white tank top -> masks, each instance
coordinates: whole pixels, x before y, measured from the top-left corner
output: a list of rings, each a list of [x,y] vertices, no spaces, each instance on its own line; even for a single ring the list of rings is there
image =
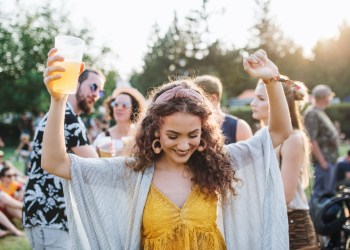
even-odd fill
[[[287,206],[288,211],[295,210],[309,210],[309,206],[307,198],[304,190],[301,184],[301,179],[299,178],[296,191],[294,196],[292,200]]]

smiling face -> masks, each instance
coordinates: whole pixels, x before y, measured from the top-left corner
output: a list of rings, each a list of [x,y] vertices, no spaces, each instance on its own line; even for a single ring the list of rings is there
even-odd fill
[[[252,117],[257,120],[262,120],[266,125],[268,121],[269,111],[269,104],[266,90],[265,85],[260,83],[261,84],[258,84],[255,90],[255,96],[252,102],[251,101],[252,113]]]
[[[185,164],[189,159],[194,152],[198,147],[200,143],[201,133],[201,121],[199,117],[188,113],[178,112],[171,115],[163,117],[161,120],[161,124],[159,132],[159,137],[161,145],[163,150],[161,158],[164,159],[170,163],[179,164]]]
[[[111,106],[113,110],[113,116],[116,122],[125,122],[129,123],[131,122],[130,117],[131,119],[132,109],[132,102],[131,97],[125,94],[119,94],[111,104]]]

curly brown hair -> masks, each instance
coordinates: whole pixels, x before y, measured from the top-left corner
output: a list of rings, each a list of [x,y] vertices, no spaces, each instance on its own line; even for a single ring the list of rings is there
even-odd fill
[[[150,98],[151,102],[148,107],[147,113],[141,122],[135,136],[135,143],[133,149],[133,155],[135,160],[126,164],[136,171],[143,171],[150,167],[151,163],[159,159],[160,155],[155,153],[152,148],[152,142],[156,139],[155,132],[160,130],[160,118],[171,115],[178,112],[184,112],[192,114],[199,117],[202,123],[201,134],[201,140],[206,142],[206,148],[201,152],[195,151],[191,156],[187,163],[188,166],[193,175],[192,181],[199,186],[202,191],[208,194],[212,194],[216,192],[220,194],[225,194],[230,190],[234,195],[233,182],[236,182],[234,167],[230,163],[230,159],[227,153],[223,150],[224,142],[224,137],[221,132],[220,126],[222,117],[218,112],[215,112],[212,104],[205,96],[202,90],[189,79],[183,79],[165,84],[152,91]],[[179,86],[185,89],[192,89],[198,92],[203,97],[203,101],[199,102],[189,98],[174,98],[168,101],[160,103],[155,103],[155,101],[163,92]]]

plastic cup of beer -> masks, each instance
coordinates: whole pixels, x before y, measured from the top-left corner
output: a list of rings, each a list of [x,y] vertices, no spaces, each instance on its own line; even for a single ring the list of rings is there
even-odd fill
[[[113,153],[109,150],[103,149],[99,149],[98,153],[101,158],[108,158],[113,156]]]
[[[100,139],[98,145],[96,145],[97,147],[97,151],[99,156],[102,157],[110,157],[114,156],[115,152],[112,138],[109,136],[107,136]]]
[[[55,65],[65,68],[65,72],[56,73],[61,75],[60,79],[54,81],[53,86],[53,91],[58,93],[65,94],[72,94],[76,93],[78,85],[78,80],[85,44],[85,43],[82,39],[72,36],[60,35],[55,37],[55,48],[58,48],[57,54],[64,57],[64,61],[60,62],[55,62]]]

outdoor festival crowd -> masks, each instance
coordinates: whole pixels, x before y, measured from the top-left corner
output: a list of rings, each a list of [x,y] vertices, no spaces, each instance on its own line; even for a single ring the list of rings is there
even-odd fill
[[[317,249],[335,246],[342,236],[335,235],[337,229],[326,225],[335,221],[323,221],[323,225],[316,225],[315,212],[326,195],[333,194],[350,179],[350,150],[344,155],[339,155],[340,132],[325,112],[335,95],[329,86],[321,84],[309,90],[304,83],[280,74],[277,67],[262,49],[243,59],[243,66],[248,75],[257,79],[254,98],[251,104],[252,116],[259,124],[259,130],[252,129],[246,121],[228,113],[222,105],[223,89],[220,79],[211,75],[202,75],[192,78],[181,78],[158,87],[145,97],[136,89],[128,86],[118,87],[104,101],[104,115],[92,118],[86,126],[80,116],[93,114],[96,101],[104,95],[105,76],[96,68],[82,67],[76,94],[66,95],[55,92],[51,87],[63,69],[53,63],[63,60],[53,48],[48,54],[44,82],[51,97],[51,105],[47,114],[41,113],[31,124],[25,114],[21,117],[19,142],[12,158],[5,158],[4,150],[0,150],[0,239],[12,235],[28,238],[34,249]],[[14,160],[22,162],[24,171],[19,170],[13,165]],[[316,228],[323,227],[332,231],[321,235]],[[0,149],[6,146],[0,138]]]

